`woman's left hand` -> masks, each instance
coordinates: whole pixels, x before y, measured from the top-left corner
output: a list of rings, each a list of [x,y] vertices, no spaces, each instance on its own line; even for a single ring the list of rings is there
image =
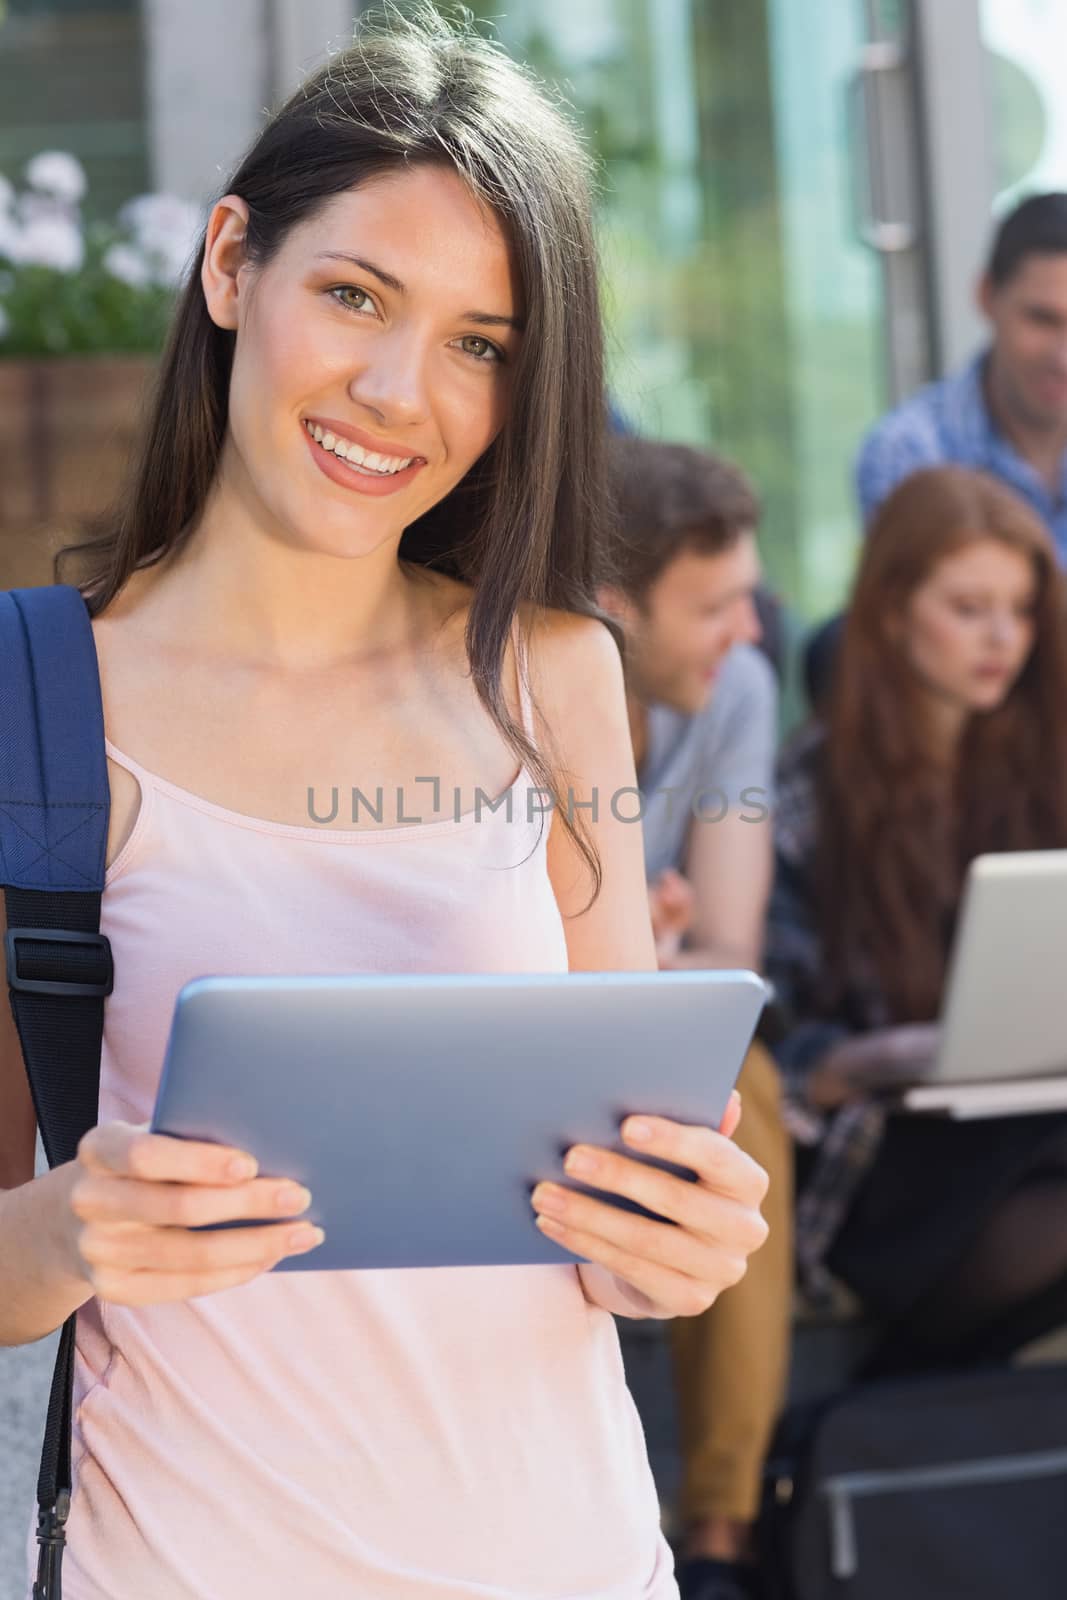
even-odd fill
[[[622,1127],[624,1141],[643,1154],[653,1155],[696,1172],[697,1182],[691,1182],[614,1151],[583,1145],[571,1147],[563,1164],[568,1175],[592,1187],[632,1199],[668,1221],[651,1220],[562,1185],[540,1182],[532,1193],[537,1225],[547,1236],[575,1254],[603,1266],[647,1298],[651,1317],[693,1316],[706,1310],[723,1290],[743,1278],[749,1257],[764,1243],[768,1231],[759,1209],[769,1184],[764,1170],[730,1140],[740,1118],[740,1101],[735,1092],[719,1132],[655,1117],[629,1117]]]

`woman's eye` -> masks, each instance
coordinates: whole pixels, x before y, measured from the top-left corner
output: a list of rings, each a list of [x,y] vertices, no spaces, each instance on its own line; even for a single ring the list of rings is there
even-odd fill
[[[480,336],[469,335],[462,338],[458,341],[460,348],[466,353],[481,361],[485,361],[490,363],[503,361],[504,357],[502,351],[490,341]]]
[[[367,309],[373,309],[373,302],[368,292],[360,288],[349,285],[336,286],[331,291],[332,295],[346,308],[355,311],[363,311]]]

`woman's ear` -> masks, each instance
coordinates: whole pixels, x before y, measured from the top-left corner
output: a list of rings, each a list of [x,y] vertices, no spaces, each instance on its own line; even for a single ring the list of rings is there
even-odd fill
[[[239,196],[227,195],[217,202],[213,208],[207,225],[204,259],[201,271],[201,280],[208,312],[214,323],[221,328],[234,330],[238,327],[239,279],[241,270],[247,263],[244,244],[249,213],[246,203]]]

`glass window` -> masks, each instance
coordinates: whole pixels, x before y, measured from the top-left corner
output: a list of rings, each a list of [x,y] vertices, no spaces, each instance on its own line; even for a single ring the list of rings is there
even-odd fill
[[[878,264],[858,239],[852,207],[853,136],[847,90],[868,21],[863,6],[829,0],[656,0],[512,0],[502,18],[495,3],[476,8],[494,21],[505,46],[563,89],[582,117],[603,170],[602,231],[612,397],[629,422],[654,436],[712,445],[742,463],[757,481],[767,503],[761,545],[772,582],[802,613],[815,617],[837,607],[845,591],[859,539],[851,488],[851,464],[863,429],[882,409],[882,300]]]
[[[997,210],[1003,210],[1026,193],[1047,190],[1067,190],[1067,97],[1064,92],[1064,69],[1067,62],[1067,7],[1062,0],[982,0],[983,35],[992,59],[993,130],[997,175]]]
[[[14,181],[28,158],[44,149],[63,149],[77,156],[86,168],[89,183],[88,206],[94,214],[109,215],[127,198],[150,187],[146,151],[141,6],[134,0],[6,0],[0,2],[0,171]]]

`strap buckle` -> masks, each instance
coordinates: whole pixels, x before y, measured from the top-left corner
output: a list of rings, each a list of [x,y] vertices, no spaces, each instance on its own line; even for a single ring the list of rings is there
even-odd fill
[[[16,991],[72,997],[105,998],[113,991],[113,966],[110,942],[104,934],[49,928],[13,927],[6,930],[4,939],[7,979],[10,988]],[[78,946],[96,950],[101,956],[103,977],[96,981],[33,976],[33,972],[53,970],[62,952],[51,952],[48,956],[36,955],[32,960],[23,954],[20,968],[18,944],[29,942]]]

